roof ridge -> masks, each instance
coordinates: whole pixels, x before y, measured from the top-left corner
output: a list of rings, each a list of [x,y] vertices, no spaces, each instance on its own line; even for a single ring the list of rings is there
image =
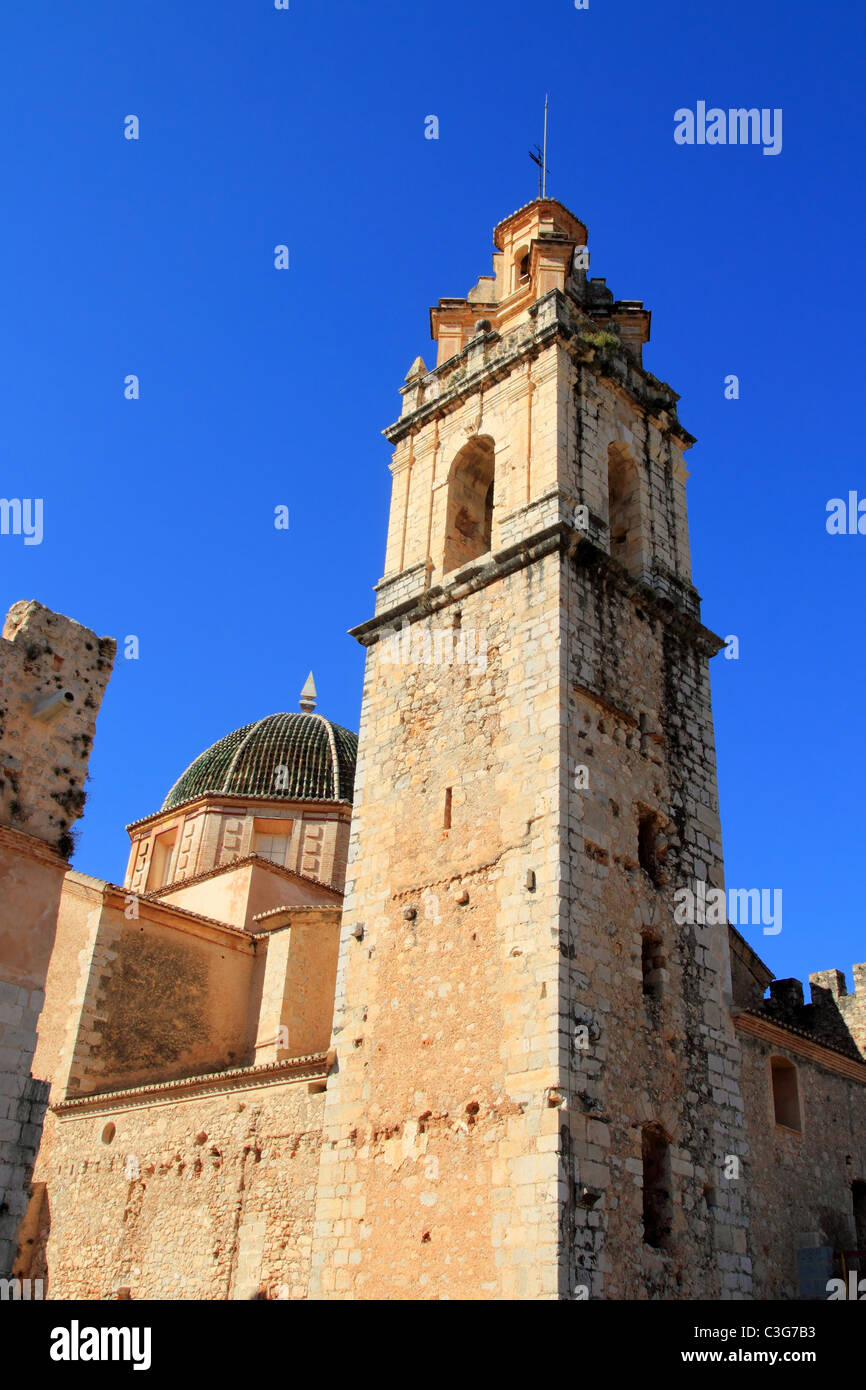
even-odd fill
[[[339,799],[341,787],[340,780],[339,760],[333,728],[333,724],[324,716],[317,712],[312,712],[311,717],[319,718],[325,725],[331,754],[334,800]]]
[[[233,773],[241,753],[255,732],[270,719],[275,716],[269,715],[257,721],[249,727],[247,733],[240,741],[233,755],[229,766],[220,784],[220,791],[225,791],[230,778]]]

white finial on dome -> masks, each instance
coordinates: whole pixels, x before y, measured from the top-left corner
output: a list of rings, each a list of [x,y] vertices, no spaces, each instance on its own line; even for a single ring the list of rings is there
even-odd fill
[[[303,687],[300,697],[300,708],[303,712],[310,713],[315,712],[317,693],[312,671],[311,670]]]

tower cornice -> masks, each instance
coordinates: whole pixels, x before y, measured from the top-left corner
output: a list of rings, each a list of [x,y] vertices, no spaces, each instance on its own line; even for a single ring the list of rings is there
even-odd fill
[[[503,336],[494,331],[480,331],[461,351],[423,377],[418,376],[401,389],[408,403],[414,395],[414,403],[382,434],[395,445],[434,420],[445,418],[464,402],[509,376],[522,364],[533,361],[557,341],[562,344],[577,363],[595,371],[597,376],[613,383],[660,424],[662,429],[688,449],[697,441],[680,423],[675,412],[679,394],[640,365],[625,348],[609,341],[615,335],[599,332],[597,324],[562,291],[554,289],[530,306],[529,320]]]
[[[557,209],[561,218],[564,213],[567,229],[574,239],[585,240],[587,233],[586,225],[565,205],[556,198],[536,198],[515,211],[499,222],[493,230],[493,242],[497,250],[502,251],[504,244],[504,232],[512,227],[519,227],[522,222],[530,223],[539,217],[542,235],[545,235],[545,216],[549,222]],[[554,236],[562,234],[553,231],[547,234]]]
[[[580,568],[601,570],[608,585],[638,602],[642,608],[695,646],[702,656],[711,657],[725,646],[725,640],[704,626],[697,615],[700,598],[693,586],[679,583],[684,602],[692,611],[631,576],[620,564],[573,526],[564,521],[558,521],[535,534],[501,550],[477,564],[468,564],[448,579],[380,610],[374,617],[348,631],[364,647],[371,646],[392,630],[395,623],[412,623],[428,617],[552,554],[562,552],[571,557]]]

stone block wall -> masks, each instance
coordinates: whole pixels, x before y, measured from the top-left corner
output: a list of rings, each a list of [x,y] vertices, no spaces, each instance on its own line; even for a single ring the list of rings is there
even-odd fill
[[[267,930],[261,941],[267,950],[259,1013],[255,1058],[258,1064],[327,1051],[330,1042],[340,931],[340,910],[336,908],[288,908],[265,915],[262,925]]]
[[[34,1202],[16,1274],[46,1280],[46,1297],[54,1299],[203,1299],[304,1298],[307,1291],[323,1105],[324,1063],[320,1061],[291,1076],[244,1086],[223,1077],[207,1093],[159,1088],[98,1105],[71,1106],[49,1115],[34,1178]]]
[[[337,1066],[329,1078],[314,1241],[311,1296],[330,1298],[556,1298],[559,1286],[558,1211],[558,1045],[555,994],[559,969],[557,918],[560,870],[557,769],[559,764],[558,557],[550,556],[465,594],[447,610],[447,620],[485,635],[486,665],[385,661],[383,641],[368,651],[334,1029]],[[416,616],[412,632],[440,626],[444,615]]]
[[[707,659],[715,643],[700,627],[673,629],[667,608],[613,567],[580,563],[566,562],[563,642],[568,753],[561,775],[566,816],[561,1037],[568,1109],[563,1111],[563,1167],[568,1186],[565,1227],[571,1245],[571,1284],[607,1298],[746,1298],[751,1290],[744,1175],[746,1147],[739,1082],[739,1045],[729,1017],[730,966],[724,929],[674,924],[673,891],[697,877],[724,882]],[[664,1242],[653,1246],[644,1237],[642,1137],[645,1126],[659,1126],[668,1147],[670,1223]],[[733,1157],[737,1180],[724,1176]]]

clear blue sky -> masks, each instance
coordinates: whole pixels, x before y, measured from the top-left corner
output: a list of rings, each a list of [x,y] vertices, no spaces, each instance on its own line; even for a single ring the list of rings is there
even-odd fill
[[[689,489],[694,572],[708,627],[741,638],[740,661],[714,661],[713,688],[728,885],[783,888],[784,930],[776,938],[747,933],[779,976],[839,966],[866,959],[863,907],[863,588],[866,536],[827,536],[826,501],[866,485],[863,455],[863,9],[837,0],[736,0],[724,5],[555,0],[296,0],[282,13],[268,0],[88,0],[83,6],[50,1],[3,7],[0,97],[4,149],[0,289],[5,361],[0,384],[0,496],[45,498],[44,544],[0,537],[0,608],[32,596],[105,634],[140,636],[141,660],[119,661],[100,716],[76,867],[118,881],[127,860],[126,822],[154,811],[186,763],[225,732],[274,710],[291,709],[312,666],[325,714],[357,729],[364,652],[344,633],[369,615],[384,553],[391,451],[379,432],[399,414],[398,387],[417,353],[432,361],[427,309],[440,296],[463,295],[490,263],[492,225],[536,194],[527,148],[539,140],[545,89],[551,100],[550,190],[589,224],[593,273],[654,311],[646,365],[681,393],[680,419],[696,436]],[[673,112],[697,104],[783,108],[783,149],[676,146]],[[723,400],[726,374],[740,375],[741,400]],[[291,270],[273,269],[275,244],[289,244]],[[290,507],[290,531],[273,530],[273,507]],[[141,377],[141,400],[123,399],[126,374]],[[141,140],[123,139],[125,115],[140,116]],[[424,140],[426,115],[439,116],[440,140]]]

